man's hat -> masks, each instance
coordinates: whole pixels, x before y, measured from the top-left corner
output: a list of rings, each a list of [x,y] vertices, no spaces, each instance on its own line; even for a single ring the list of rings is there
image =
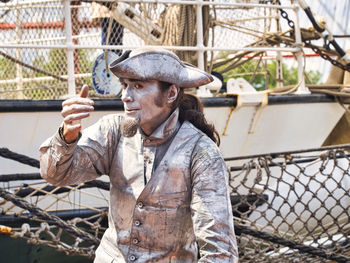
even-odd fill
[[[186,88],[192,88],[207,84],[213,81],[213,77],[209,74],[187,63],[182,61],[173,53],[161,48],[158,49],[142,48],[124,53],[121,57],[110,64],[110,69],[117,77],[122,78],[142,80],[156,80],[178,85],[179,87]]]

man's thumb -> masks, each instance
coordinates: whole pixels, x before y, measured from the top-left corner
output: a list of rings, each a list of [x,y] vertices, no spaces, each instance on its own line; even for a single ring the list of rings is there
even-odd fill
[[[89,86],[85,84],[84,86],[83,84],[83,86],[80,93],[80,97],[85,98],[89,97],[88,96]]]

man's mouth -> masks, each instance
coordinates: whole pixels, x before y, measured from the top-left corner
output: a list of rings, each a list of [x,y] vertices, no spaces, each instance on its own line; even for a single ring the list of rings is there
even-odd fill
[[[134,113],[138,111],[140,109],[134,108],[125,108],[125,113]]]

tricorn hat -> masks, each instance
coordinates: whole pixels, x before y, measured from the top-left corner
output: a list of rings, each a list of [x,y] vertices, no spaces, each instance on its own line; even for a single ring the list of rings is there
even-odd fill
[[[141,48],[124,53],[121,57],[110,64],[110,69],[117,77],[122,78],[142,80],[156,80],[178,85],[179,87],[186,88],[192,88],[207,84],[213,81],[213,77],[209,74],[187,63],[180,60],[176,54],[161,48],[157,49],[149,48]]]

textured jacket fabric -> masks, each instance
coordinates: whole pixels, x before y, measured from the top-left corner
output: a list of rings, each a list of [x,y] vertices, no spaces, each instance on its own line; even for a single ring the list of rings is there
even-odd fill
[[[56,185],[76,184],[91,180],[105,173],[110,179],[110,194],[109,225],[96,252],[95,263],[127,262],[238,262],[237,246],[234,231],[232,213],[228,191],[228,172],[222,157],[216,145],[204,134],[186,120],[181,126],[178,120],[178,109],[173,114],[148,137],[139,132],[133,137],[127,138],[120,135],[119,127],[122,117],[117,115],[107,115],[95,124],[84,130],[81,137],[75,142],[70,144],[65,143],[58,133],[44,142],[40,148],[41,175],[49,182]],[[200,259],[198,259],[198,249],[200,254]]]

